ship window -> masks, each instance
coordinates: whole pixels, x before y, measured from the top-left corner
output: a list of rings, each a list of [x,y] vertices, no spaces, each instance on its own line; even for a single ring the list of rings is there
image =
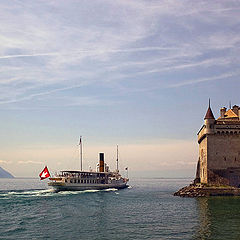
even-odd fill
[[[70,181],[71,184],[73,182],[71,178]]]
[[[67,179],[65,179],[66,184],[67,183]]]
[[[80,183],[80,180],[78,180],[78,183]]]
[[[74,183],[76,183],[77,182],[75,178]]]

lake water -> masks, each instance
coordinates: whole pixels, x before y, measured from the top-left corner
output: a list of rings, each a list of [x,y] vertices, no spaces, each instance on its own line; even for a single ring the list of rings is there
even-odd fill
[[[240,239],[240,197],[221,197],[201,198],[197,199],[174,197],[173,193],[181,187],[190,183],[190,179],[132,179],[128,189],[119,190],[113,189],[97,191],[67,192],[55,193],[47,187],[47,181],[41,181],[37,179],[0,179],[0,239],[89,239],[94,240],[117,239],[179,239],[183,240],[192,239],[208,239],[217,240]]]

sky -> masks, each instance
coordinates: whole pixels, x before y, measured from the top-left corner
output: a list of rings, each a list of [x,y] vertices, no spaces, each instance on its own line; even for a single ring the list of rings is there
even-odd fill
[[[82,135],[84,169],[95,168],[99,152],[105,152],[105,159],[111,168],[115,168],[116,145],[119,145],[120,168],[129,167],[129,176],[148,177],[194,177],[198,158],[197,132],[201,128],[208,105],[208,99],[211,98],[211,106],[215,116],[219,117],[219,109],[224,106],[228,107],[230,103],[240,105],[239,88],[240,32],[240,1],[232,0],[197,1],[159,0],[80,0],[53,0],[11,0],[0,0],[0,166],[18,177],[36,177],[46,164],[52,173],[59,170],[79,169],[79,136]]]

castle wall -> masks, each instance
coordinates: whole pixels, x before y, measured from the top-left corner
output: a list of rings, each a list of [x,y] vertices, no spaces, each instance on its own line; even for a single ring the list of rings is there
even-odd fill
[[[200,162],[199,166],[200,180],[201,183],[207,183],[208,179],[207,178],[207,149],[208,151],[207,144],[207,138],[204,138],[199,144],[199,162]]]
[[[208,135],[207,138],[207,157],[208,161],[207,162],[208,166],[207,166],[209,170],[233,168],[239,168],[240,166],[240,134],[229,134],[223,133],[225,134],[219,133],[221,134]]]

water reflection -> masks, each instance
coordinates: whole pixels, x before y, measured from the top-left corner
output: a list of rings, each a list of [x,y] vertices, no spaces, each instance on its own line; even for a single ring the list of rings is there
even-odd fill
[[[240,240],[240,197],[211,197],[207,198],[200,198],[196,199],[197,203],[197,210],[199,218],[199,225],[195,235],[194,239],[209,240],[227,239],[236,240]]]
[[[199,218],[199,224],[200,222],[199,228],[197,234],[198,237],[201,237],[198,239],[209,239],[211,235],[211,229],[210,215],[209,206],[209,199],[207,198],[201,198],[197,199],[197,206],[199,213],[198,212]]]

